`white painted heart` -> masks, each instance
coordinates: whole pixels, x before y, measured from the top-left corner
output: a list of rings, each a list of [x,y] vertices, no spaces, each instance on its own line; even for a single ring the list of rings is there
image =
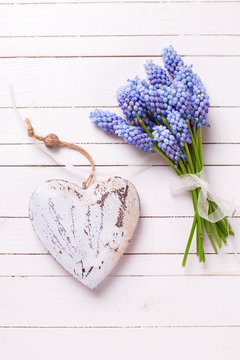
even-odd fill
[[[132,237],[139,218],[139,198],[135,187],[128,181],[119,177],[115,177],[94,184],[86,190],[82,190],[79,186],[62,180],[50,180],[40,185],[35,191],[30,199],[29,210],[31,222],[37,235],[51,255],[71,274],[85,285],[92,289],[96,287],[112,270],[127,247]]]

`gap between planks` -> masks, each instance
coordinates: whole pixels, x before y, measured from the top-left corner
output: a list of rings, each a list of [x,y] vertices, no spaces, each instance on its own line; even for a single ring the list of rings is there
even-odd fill
[[[237,278],[240,277],[240,274],[211,274],[205,273],[207,274],[190,274],[186,275],[178,274],[180,275],[175,274],[147,275],[109,275],[108,278],[143,278],[145,279],[150,278],[201,278],[206,277],[210,278],[229,277],[227,278],[233,277]],[[16,279],[22,278],[23,279],[45,279],[43,278],[50,279],[52,278],[55,279],[72,278],[72,276],[70,275],[0,275],[0,278],[3,279],[13,278]]]
[[[78,59],[85,58],[83,59],[102,58],[114,58],[112,59],[119,58],[152,58],[150,57],[158,58],[162,58],[162,56],[160,55],[148,54],[150,55],[68,55],[70,56],[64,55],[53,55],[31,56],[26,55],[10,56],[0,56],[0,59]],[[210,57],[221,58],[239,58],[240,56],[239,54],[233,55],[224,55],[220,54],[216,55],[217,54],[213,55],[207,54],[209,55],[181,55],[182,58],[188,57],[189,58],[200,58],[198,57],[206,58]]]
[[[65,165],[0,165],[0,168],[65,168]],[[204,165],[204,168],[209,167],[240,167],[240,164],[207,164],[209,165]],[[115,167],[130,167],[133,165],[122,164],[124,165],[114,165],[110,164],[112,165],[96,165],[95,168],[100,167],[98,168],[110,167],[108,166]],[[167,165],[164,164],[160,165],[148,165],[149,168],[154,167],[161,167],[161,168],[165,167],[169,167],[168,163]],[[79,168],[77,167],[85,168],[89,168],[89,165],[71,165],[74,167]],[[146,167],[146,165],[134,165],[134,167]]]
[[[119,143],[112,142],[114,143],[108,142],[75,142],[73,143],[81,146],[82,145],[129,145],[128,143],[124,142],[117,142]],[[204,142],[203,140],[202,144],[205,145],[239,145],[240,143],[240,142]],[[30,142],[3,142],[5,143],[0,143],[0,146],[9,145],[15,146],[28,145],[32,145],[32,143]]]
[[[240,34],[213,34],[211,33],[207,34],[196,33],[192,34],[109,34],[98,34],[90,35],[92,34],[87,35],[81,34],[63,35],[65,34],[59,35],[6,35],[0,35],[0,39],[17,38],[72,38],[79,37],[88,38],[113,37],[113,38],[120,37],[152,37],[194,37],[198,36],[205,37],[239,37],[240,35]]]
[[[117,0],[115,1],[74,1],[64,2],[66,1],[58,2],[46,2],[42,1],[36,2],[6,2],[0,3],[0,6],[14,6],[18,5],[22,6],[31,5],[74,5],[91,4],[95,4],[99,5],[104,4],[162,4],[171,3],[175,4],[184,3],[218,3],[222,4],[229,3],[239,3],[240,1],[238,0],[194,0],[159,0],[154,0],[146,1],[148,0],[143,1],[139,0],[135,1],[127,0]]]
[[[126,252],[122,255],[125,256],[137,256],[141,255],[142,256],[160,256],[173,255],[175,256],[184,255],[184,252]],[[50,254],[46,249],[46,252],[34,252],[28,253],[24,252],[20,253],[8,252],[0,252],[0,256],[23,256],[21,255],[28,256],[50,256]],[[240,254],[240,252],[235,251],[237,252],[229,251],[231,252],[224,252],[224,255],[236,255]],[[213,252],[207,252],[209,251],[205,252],[206,255],[217,255]],[[196,253],[191,251],[188,253],[191,255],[196,255]]]
[[[193,216],[188,215],[190,216],[169,216],[165,215],[167,216],[140,216],[139,219],[157,219],[174,218],[192,218],[195,216],[191,215]],[[29,216],[0,216],[0,219],[29,219]],[[234,216],[234,218],[240,218],[240,216]]]
[[[163,255],[161,256],[170,255],[184,255],[184,252],[173,252],[175,253],[169,252],[156,252],[152,253],[148,252],[135,252],[129,253],[127,252],[122,255],[125,256],[137,256],[141,255],[145,256],[152,255],[150,256]],[[26,253],[24,252],[20,253],[2,252],[1,254],[0,252],[0,256],[20,256],[24,255],[29,256],[50,256],[50,253],[46,252]],[[224,255],[236,255],[240,254],[240,252],[225,252]],[[211,252],[205,252],[206,255],[215,255],[215,253]],[[194,252],[189,252],[190,255],[196,255],[196,253]]]
[[[156,328],[154,329],[167,328],[240,328],[240,324],[235,324],[231,325],[152,325],[146,326],[148,325],[130,326],[110,326],[112,325],[106,326],[24,326],[18,325],[8,326],[0,325],[1,330],[2,329],[29,329],[27,328],[34,329],[147,329]]]
[[[30,106],[17,106],[16,109],[86,109],[99,108],[116,109],[120,109],[116,106],[112,105],[77,105],[69,106],[71,105],[52,106],[32,106],[28,105]],[[240,105],[212,105],[214,106],[210,106],[209,108],[240,108]],[[0,110],[6,109],[13,110],[15,109],[11,106],[0,106]]]

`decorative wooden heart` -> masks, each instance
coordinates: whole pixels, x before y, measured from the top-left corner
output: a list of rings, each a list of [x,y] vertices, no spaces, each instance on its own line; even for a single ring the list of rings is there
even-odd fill
[[[139,218],[139,198],[135,187],[128,181],[119,177],[115,177],[94,184],[85,191],[78,186],[63,180],[50,180],[40,185],[32,195],[29,206],[30,218],[34,229],[37,235],[51,255],[71,274],[85,285],[92,289],[96,287],[112,270],[127,247],[132,237]]]

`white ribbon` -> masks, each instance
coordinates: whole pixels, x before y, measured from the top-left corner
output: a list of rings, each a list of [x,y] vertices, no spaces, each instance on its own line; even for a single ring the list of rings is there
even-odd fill
[[[199,173],[193,174],[185,174],[178,177],[178,181],[174,185],[172,189],[174,193],[180,192],[186,190],[191,191],[199,188],[201,189],[198,198],[198,212],[200,216],[210,222],[215,223],[219,221],[225,217],[223,210],[219,206],[220,199],[218,197],[211,188],[208,183],[205,176],[203,168]],[[208,199],[218,204],[218,206],[212,214],[208,214],[209,210],[209,206]]]

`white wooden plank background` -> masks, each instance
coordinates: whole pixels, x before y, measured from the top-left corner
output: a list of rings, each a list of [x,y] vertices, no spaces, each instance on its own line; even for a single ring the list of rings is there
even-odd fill
[[[240,259],[235,253],[240,253],[239,234],[240,219],[239,214],[232,220],[237,236],[216,255],[206,243],[207,263],[198,265],[192,246],[187,269],[181,269],[181,262],[193,215],[191,200],[187,193],[173,197],[168,186],[175,176],[162,160],[155,156],[146,155],[95,128],[88,119],[89,112],[96,106],[118,112],[115,93],[117,87],[136,74],[144,75],[143,64],[149,56],[161,63],[161,48],[173,44],[187,63],[192,63],[206,85],[211,98],[209,120],[212,126],[203,136],[206,171],[210,182],[231,201],[240,203],[240,98],[239,94],[240,72],[240,1],[178,0],[151,1],[77,0],[42,1],[38,0],[1,0],[0,5],[0,263],[0,347],[2,360],[12,360],[16,358],[33,359],[101,359],[132,360],[165,358],[170,359],[239,359],[238,341],[240,334],[240,281]],[[138,189],[141,200],[141,214],[139,226],[127,252],[109,278],[94,292],[87,290],[71,277],[49,256],[32,231],[28,216],[28,200],[37,184],[47,179],[57,177],[80,182],[88,172],[87,164],[79,155],[62,149],[56,156],[63,162],[70,161],[76,165],[74,174],[68,172],[62,167],[58,167],[32,145],[12,108],[8,90],[9,85],[13,85],[20,114],[30,117],[37,131],[43,135],[54,131],[63,139],[82,144],[95,157],[97,177],[119,174],[128,176]]]

